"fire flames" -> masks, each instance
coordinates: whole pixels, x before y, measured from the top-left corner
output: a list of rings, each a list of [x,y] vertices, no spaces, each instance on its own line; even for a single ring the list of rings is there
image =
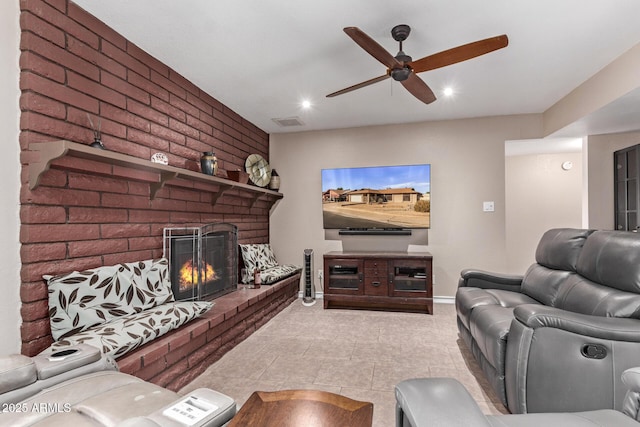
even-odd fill
[[[191,259],[184,263],[179,272],[180,287],[180,291],[191,288],[198,285],[199,276],[197,267],[193,265],[193,261]],[[218,280],[216,272],[210,264],[206,263],[202,273],[204,282]]]

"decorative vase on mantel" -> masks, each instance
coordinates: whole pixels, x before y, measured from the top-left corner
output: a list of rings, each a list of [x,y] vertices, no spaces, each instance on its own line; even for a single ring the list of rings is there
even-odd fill
[[[102,142],[99,136],[96,136],[94,140],[90,145],[91,147],[100,149],[105,150],[105,147]]]
[[[101,118],[98,118],[97,126],[94,126],[93,122],[90,115],[87,112],[87,116],[89,123],[94,135],[94,141],[89,145],[94,148],[105,149],[105,147],[102,142],[101,139]]]
[[[202,173],[209,175],[215,176],[218,168],[217,159],[214,152],[204,152],[200,159],[201,169]]]
[[[280,178],[278,174],[275,169],[272,169],[271,174],[271,178],[269,184],[269,189],[276,191],[278,191],[280,187]]]

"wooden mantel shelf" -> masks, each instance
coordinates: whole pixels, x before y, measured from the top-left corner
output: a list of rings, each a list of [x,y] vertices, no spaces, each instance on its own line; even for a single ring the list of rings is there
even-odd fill
[[[282,193],[275,191],[230,180],[168,165],[164,165],[128,155],[107,150],[103,150],[66,140],[59,140],[45,143],[30,143],[29,150],[39,153],[39,160],[29,164],[29,188],[33,190],[39,186],[42,174],[49,170],[53,161],[68,156],[85,159],[158,174],[158,181],[150,183],[150,199],[154,199],[158,191],[162,189],[167,182],[173,179],[179,178],[218,185],[218,189],[215,193],[212,202],[214,204],[221,195],[232,189],[240,190],[252,199],[252,205],[262,197],[272,197],[274,201],[283,197]]]

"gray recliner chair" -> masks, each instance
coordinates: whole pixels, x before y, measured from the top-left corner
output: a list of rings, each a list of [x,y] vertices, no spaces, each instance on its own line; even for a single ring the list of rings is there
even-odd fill
[[[236,404],[230,397],[209,389],[198,389],[184,396],[119,371],[113,359],[102,354],[97,348],[82,343],[64,351],[54,352],[46,351],[35,357],[16,355],[0,357],[0,426],[23,427],[29,426],[46,427],[76,427],[93,426],[122,427],[215,427],[222,426],[236,414]]]
[[[484,415],[474,400],[464,387],[457,380],[450,378],[423,378],[406,380],[396,385],[396,427],[538,427],[592,427],[596,426],[639,427],[640,368],[631,368],[622,373],[622,380],[628,388],[621,411],[607,409],[570,413],[542,413],[506,415]]]

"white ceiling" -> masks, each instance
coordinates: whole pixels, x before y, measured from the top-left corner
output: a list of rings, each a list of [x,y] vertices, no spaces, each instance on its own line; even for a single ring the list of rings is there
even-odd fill
[[[272,0],[226,1],[204,0],[73,0],[79,5],[245,118],[269,133],[326,129],[372,125],[526,113],[541,113],[576,87],[640,41],[640,0],[346,0]],[[384,74],[386,69],[354,43],[341,29],[347,26],[358,26],[395,56],[398,46],[390,34],[391,27],[399,23],[410,24],[412,31],[403,49],[415,59],[470,42],[506,33],[511,41],[507,48],[461,63],[420,74],[439,99],[430,105],[423,104],[411,96],[399,83],[389,80],[334,98],[325,98],[326,94]],[[611,106],[604,116],[595,115],[591,119],[600,126],[611,127],[610,121],[619,121],[620,108],[629,109],[628,98],[621,106]],[[298,116],[304,126],[282,127],[271,120]],[[640,128],[640,113],[636,107],[634,115],[616,126]],[[560,136],[576,136],[590,124],[583,123]],[[441,91],[447,86],[454,88],[454,96],[445,99]],[[306,111],[299,106],[303,99],[311,100],[312,107]]]

